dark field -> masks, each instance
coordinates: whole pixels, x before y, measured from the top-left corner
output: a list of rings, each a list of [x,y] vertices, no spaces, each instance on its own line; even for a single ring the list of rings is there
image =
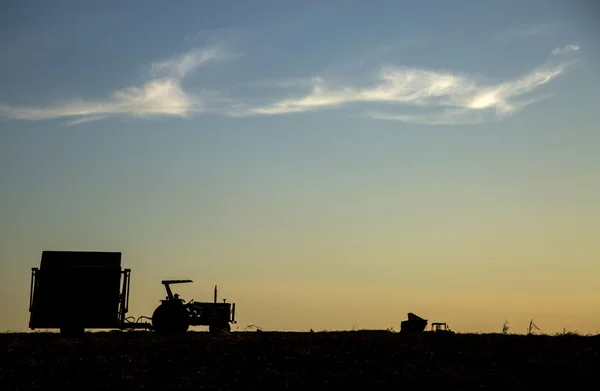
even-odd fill
[[[235,332],[228,335],[214,335],[204,332],[190,332],[180,337],[163,338],[148,332],[123,332],[89,333],[80,339],[68,340],[56,334],[0,334],[0,390],[68,389],[89,390],[145,389],[150,390],[264,390],[288,388],[302,390],[329,389],[363,389],[368,390],[397,389],[401,386],[441,386],[446,390],[489,389],[515,390],[520,389],[593,389],[600,384],[600,336],[528,336],[459,334],[446,336],[434,335],[405,335],[382,331],[350,331],[313,333]]]

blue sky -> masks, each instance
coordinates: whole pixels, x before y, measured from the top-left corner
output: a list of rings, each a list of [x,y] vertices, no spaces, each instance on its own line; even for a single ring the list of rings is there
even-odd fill
[[[494,300],[500,293],[523,295],[554,293],[591,306],[600,297],[590,296],[600,250],[591,233],[600,229],[599,137],[597,129],[598,89],[598,28],[594,23],[595,8],[585,1],[456,1],[198,2],[20,2],[0,12],[0,184],[0,267],[3,295],[16,291],[20,301],[2,302],[15,316],[0,328],[25,328],[27,321],[28,272],[44,249],[122,250],[128,266],[134,269],[141,294],[131,304],[151,312],[160,279],[195,275],[204,290],[216,280],[243,299],[249,323],[263,322],[274,328],[311,327],[306,320],[329,313],[327,307],[312,310],[307,303],[301,319],[291,309],[277,318],[263,308],[267,296],[280,291],[282,302],[308,303],[307,288],[334,292],[340,297],[397,294],[397,281],[446,295],[453,290],[457,304],[481,329],[502,323],[511,305],[492,314],[478,311],[468,295]],[[324,328],[346,327],[374,317],[364,314],[352,319],[355,310],[348,306],[334,318],[321,320]],[[397,313],[417,312],[412,305],[443,313],[451,307],[396,300]],[[591,327],[598,321],[582,303],[575,327]],[[559,304],[542,310],[547,322],[562,330]],[[530,313],[541,306],[535,299],[513,314],[526,324]],[[375,321],[398,323],[400,314]]]
[[[13,39],[3,44],[6,57],[1,66],[5,77],[1,108],[3,117],[25,120],[63,119],[69,124],[130,115],[169,117],[231,117],[266,116],[303,112],[350,110],[355,117],[416,123],[473,124],[511,115],[555,92],[548,84],[571,70],[583,40],[592,40],[592,29],[574,25],[564,14],[570,10],[561,2],[508,2],[489,4],[474,1],[452,2],[379,2],[370,6],[360,1],[291,4],[282,2],[223,5],[175,7],[168,3],[128,3],[129,8],[120,9],[114,4],[59,3],[65,7],[36,6],[34,13],[26,3],[4,14],[3,33]]]

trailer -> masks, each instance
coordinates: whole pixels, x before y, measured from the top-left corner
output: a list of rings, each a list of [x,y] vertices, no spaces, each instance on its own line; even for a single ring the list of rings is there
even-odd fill
[[[30,330],[43,329],[59,329],[64,336],[74,336],[82,334],[87,329],[145,329],[168,334],[184,332],[191,326],[207,325],[211,332],[230,330],[229,323],[235,323],[235,303],[217,303],[217,286],[215,286],[213,303],[184,302],[170,290],[170,284],[192,280],[166,280],[162,282],[167,290],[167,298],[161,302],[152,317],[141,316],[136,319],[127,315],[129,311],[130,279],[132,269],[121,269],[121,252],[75,251],[43,251],[39,268],[32,268],[29,306],[30,317],[29,326]]]
[[[401,322],[400,333],[420,333],[424,331],[427,325],[428,321],[427,319],[424,319],[417,315],[413,313],[408,313],[408,319]]]

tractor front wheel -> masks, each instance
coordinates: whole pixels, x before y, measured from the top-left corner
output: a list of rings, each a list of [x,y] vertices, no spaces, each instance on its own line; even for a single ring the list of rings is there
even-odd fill
[[[189,315],[187,310],[182,306],[175,304],[164,302],[154,311],[152,318],[152,325],[155,331],[162,334],[172,334],[185,333],[189,327]]]

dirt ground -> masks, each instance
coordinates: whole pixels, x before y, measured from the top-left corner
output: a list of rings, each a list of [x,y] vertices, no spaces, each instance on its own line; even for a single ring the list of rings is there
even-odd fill
[[[54,333],[0,334],[0,390],[76,390],[255,390],[286,389],[309,390],[355,389],[376,390],[398,389],[402,386],[441,386],[446,390],[510,390],[566,387],[573,389],[600,386],[600,336],[527,336],[494,334],[408,335],[383,331],[349,331],[344,332],[295,333],[287,332],[234,332],[222,335],[213,335],[206,332],[192,332],[176,337],[161,337],[151,332],[121,332],[89,333],[78,339],[66,339]]]

